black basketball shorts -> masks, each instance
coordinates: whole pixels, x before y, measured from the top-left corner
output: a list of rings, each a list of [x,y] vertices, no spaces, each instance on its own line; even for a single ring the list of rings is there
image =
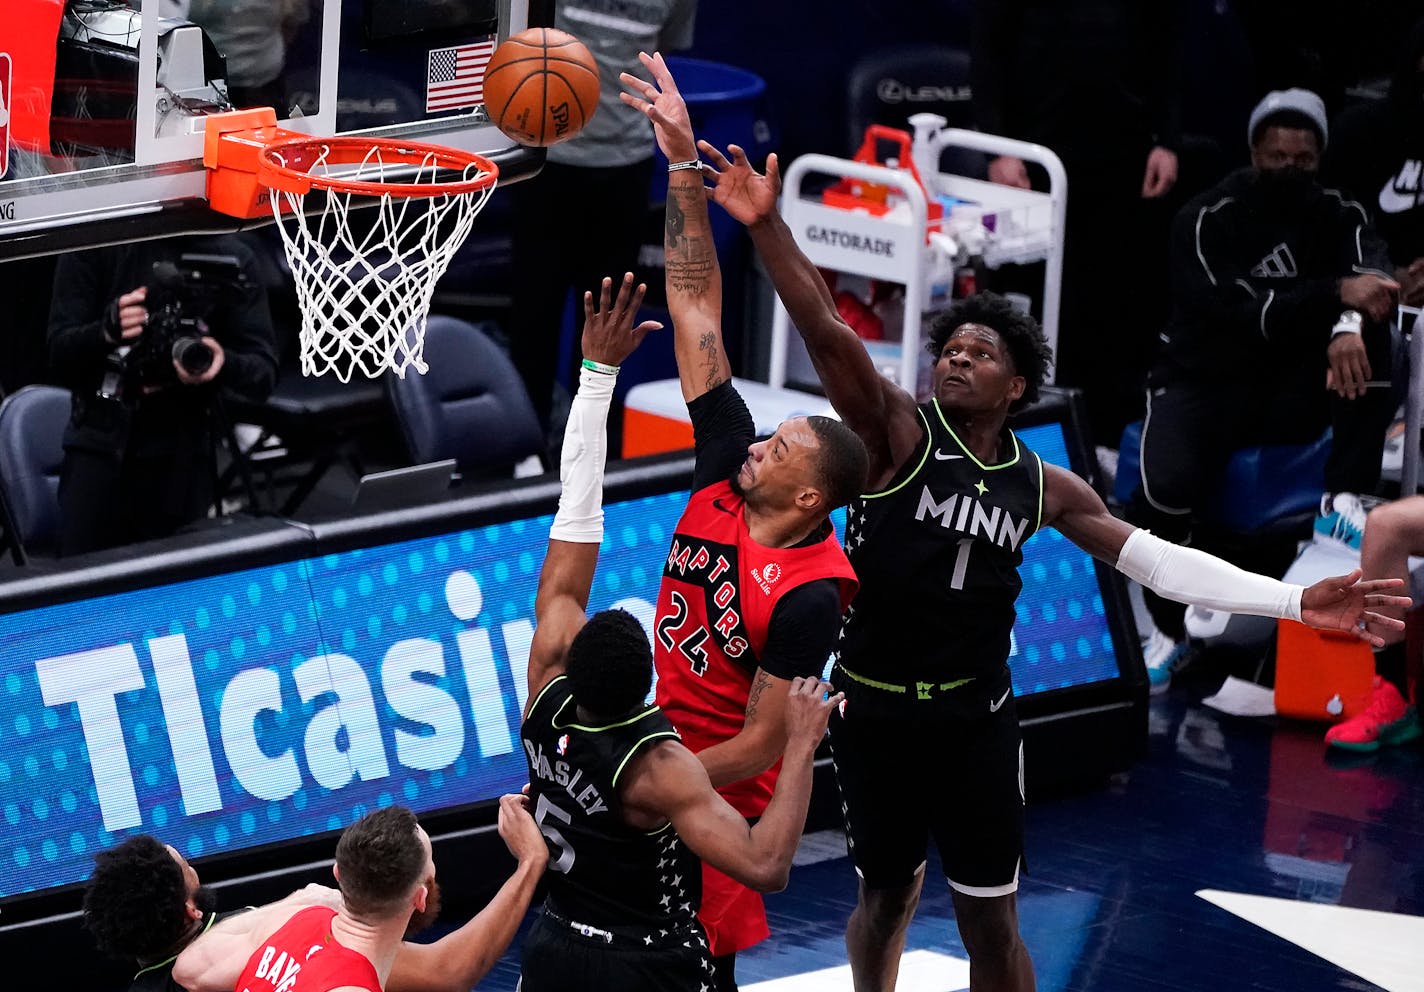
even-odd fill
[[[698,992],[712,986],[713,974],[705,947],[695,938],[647,946],[642,940],[616,937],[610,942],[596,935],[586,936],[542,913],[523,942],[521,975],[518,992],[567,992],[575,987],[583,992]]]
[[[1024,814],[1021,738],[1007,666],[997,677],[981,678],[921,698],[913,691],[901,694],[831,676],[836,688],[847,691],[846,705],[830,719],[831,743],[851,856],[864,885],[874,890],[908,886],[925,864],[929,837],[934,839],[947,880],[953,889],[970,896],[991,897],[1016,892],[1023,854]]]

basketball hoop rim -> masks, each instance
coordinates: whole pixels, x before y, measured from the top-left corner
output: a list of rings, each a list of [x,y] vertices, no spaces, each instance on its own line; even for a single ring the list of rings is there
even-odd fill
[[[315,137],[303,136],[272,141],[258,152],[257,180],[263,185],[288,194],[304,195],[314,188],[326,191],[370,196],[419,197],[455,196],[474,194],[493,186],[498,178],[498,165],[486,156],[442,145],[391,138],[352,136]],[[472,179],[428,183],[384,182],[309,174],[275,160],[277,155],[299,148],[326,149],[326,163],[360,165],[373,150],[380,148],[383,165],[433,165],[443,170],[462,172],[473,165],[481,174]]]

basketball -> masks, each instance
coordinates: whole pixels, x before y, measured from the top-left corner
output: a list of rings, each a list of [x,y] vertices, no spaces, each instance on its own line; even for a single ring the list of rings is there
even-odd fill
[[[495,50],[486,69],[484,81],[485,106],[491,120],[505,135],[526,146],[550,146],[569,139],[578,134],[597,109],[600,86],[598,67],[589,49],[574,36],[553,28],[530,28],[511,36]]]

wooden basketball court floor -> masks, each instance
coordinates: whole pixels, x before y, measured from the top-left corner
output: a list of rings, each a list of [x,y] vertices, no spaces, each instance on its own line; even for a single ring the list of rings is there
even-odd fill
[[[1041,992],[1233,992],[1237,990],[1385,990],[1424,991],[1424,749],[1415,744],[1342,760],[1325,752],[1322,726],[1225,716],[1201,705],[1200,697],[1216,687],[1188,682],[1152,703],[1149,755],[1129,773],[1098,789],[1034,803],[1028,813],[1028,869],[1020,888],[1020,920]],[[825,831],[805,837],[788,889],[768,899],[772,939],[739,957],[738,981],[745,992],[838,992],[852,989],[841,938],[855,898],[855,877],[838,832]],[[968,965],[953,925],[949,894],[933,860],[901,970],[899,992],[952,992],[968,988]],[[512,992],[518,977],[517,943],[479,988]],[[927,787],[952,788],[952,774],[925,756]]]

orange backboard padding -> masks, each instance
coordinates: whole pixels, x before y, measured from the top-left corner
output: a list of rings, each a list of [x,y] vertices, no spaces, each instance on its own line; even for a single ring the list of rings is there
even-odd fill
[[[50,121],[55,80],[58,34],[66,0],[20,0],[17,5],[10,0],[4,6],[5,25],[0,42],[0,51],[9,55],[12,63],[12,87],[10,103],[9,139],[12,145],[42,154],[50,154]]]
[[[1372,691],[1375,672],[1373,652],[1368,644],[1350,635],[1317,630],[1297,622],[1283,619],[1278,623],[1275,690],[1275,705],[1278,713],[1298,718],[1333,722],[1355,716],[1367,706]]]
[[[625,408],[622,457],[627,457],[693,449],[694,445],[692,425],[688,419],[674,419],[631,408]]]

